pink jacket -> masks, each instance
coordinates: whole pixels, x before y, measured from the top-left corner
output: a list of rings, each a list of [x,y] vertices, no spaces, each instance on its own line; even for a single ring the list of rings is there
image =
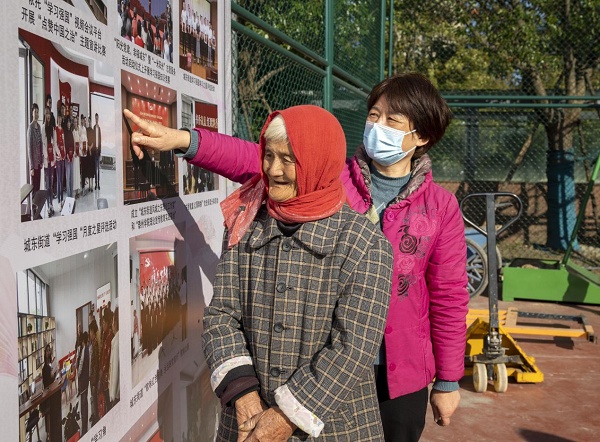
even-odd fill
[[[466,266],[466,248],[462,216],[455,196],[433,181],[429,158],[420,159],[406,190],[384,211],[383,232],[392,245],[395,259],[391,301],[385,331],[386,360],[390,398],[394,398],[423,389],[436,377],[446,381],[458,381],[463,376],[466,339],[466,319],[468,300]],[[237,182],[244,182],[261,170],[257,144],[200,129],[198,149],[190,163],[215,172]],[[348,159],[341,177],[345,187],[349,205],[359,213],[367,213],[372,203],[369,190],[370,180],[367,158],[361,146],[353,158]]]

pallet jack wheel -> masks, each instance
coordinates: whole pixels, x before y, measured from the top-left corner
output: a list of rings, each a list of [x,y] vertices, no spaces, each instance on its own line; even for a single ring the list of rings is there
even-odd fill
[[[485,291],[488,285],[488,274],[486,253],[481,246],[479,246],[477,242],[468,237],[466,238],[467,250],[467,263],[466,268],[468,279],[468,283],[467,288],[470,298],[477,297]]]
[[[475,391],[479,393],[484,393],[487,389],[488,381],[487,370],[486,365],[482,363],[475,363],[473,367],[473,383]]]
[[[508,383],[508,378],[506,364],[502,363],[494,364],[494,379],[493,383],[495,391],[499,393],[503,393],[507,391]]]

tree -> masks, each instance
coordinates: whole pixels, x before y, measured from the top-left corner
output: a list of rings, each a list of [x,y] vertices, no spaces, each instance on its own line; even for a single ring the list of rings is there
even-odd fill
[[[488,54],[482,49],[471,44],[470,37],[467,32],[466,17],[460,3],[455,0],[412,0],[412,2],[404,2],[402,7],[394,11],[392,73],[411,71],[417,71],[425,74],[443,91],[463,90],[506,89],[506,83],[489,72],[490,61]]]
[[[233,81],[238,84],[235,91],[237,103],[236,135],[257,140],[266,117],[271,110],[307,103],[324,106],[325,79],[322,73],[311,70],[256,40],[239,33],[233,43]],[[334,25],[332,42],[334,66],[348,72],[348,76],[339,76],[356,87],[361,82],[370,87],[378,82],[381,67],[379,62],[381,17],[380,2],[376,0],[335,0],[333,4]],[[250,21],[237,16],[239,23],[289,52],[304,59],[321,70],[325,70],[326,26],[326,0],[292,0],[283,2],[271,0],[237,0],[237,4],[312,52],[316,57],[295,48]],[[364,101],[362,97],[357,98],[334,83],[333,101],[344,106],[332,109],[334,113],[352,115],[344,121],[361,128],[364,124],[365,112],[353,112],[355,106],[349,106],[348,102]],[[332,76],[339,75],[336,69]],[[353,79],[360,80],[353,84]]]
[[[600,2],[596,0],[441,0],[437,1],[420,1],[418,11],[415,5],[399,15],[395,21],[397,29],[396,34],[401,44],[395,59],[397,67],[415,68],[431,75],[442,89],[518,89],[525,95],[542,96],[581,96],[594,94],[600,84]],[[564,107],[536,108],[535,113],[538,122],[544,128],[547,142],[548,215],[547,245],[556,249],[566,249],[576,217],[573,160],[574,137],[581,122],[582,107]],[[569,105],[582,105],[581,100],[562,100]],[[541,100],[547,104],[555,101]]]
[[[598,75],[598,65],[600,61],[600,6],[597,0],[515,0],[509,1],[488,0],[465,2],[470,16],[468,31],[475,45],[489,54],[491,72],[518,87],[526,94],[537,96],[582,96],[590,94],[600,79]],[[576,218],[573,160],[574,137],[581,122],[582,107],[538,108],[536,112],[540,124],[544,127],[547,141],[548,217],[547,243],[550,248],[563,249],[567,247]],[[583,104],[578,100],[564,100],[570,104]]]

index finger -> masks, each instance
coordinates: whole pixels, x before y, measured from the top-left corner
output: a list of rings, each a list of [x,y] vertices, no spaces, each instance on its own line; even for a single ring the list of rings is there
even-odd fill
[[[135,114],[128,109],[124,108],[123,111],[124,116],[128,119],[143,130],[147,129],[147,124],[145,121]]]

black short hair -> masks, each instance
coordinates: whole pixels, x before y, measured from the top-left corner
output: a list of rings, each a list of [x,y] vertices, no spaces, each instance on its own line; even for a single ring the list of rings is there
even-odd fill
[[[98,333],[98,327],[97,323],[95,319],[93,319],[90,324],[89,326],[90,332]]]
[[[104,308],[102,317],[102,321],[107,323],[110,327],[110,325],[112,318],[112,313],[110,309],[108,308]]]

